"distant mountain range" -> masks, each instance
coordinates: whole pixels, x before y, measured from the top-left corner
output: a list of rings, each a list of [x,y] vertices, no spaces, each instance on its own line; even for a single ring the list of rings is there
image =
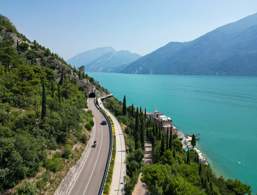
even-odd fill
[[[86,70],[86,71],[93,72],[118,72],[124,69],[127,65],[136,60],[141,56],[139,55],[125,50],[117,51],[110,47],[101,47],[103,48],[98,48],[84,52],[84,53],[79,54],[68,60],[69,63],[76,66],[77,67],[84,65]]]
[[[151,53],[142,57],[125,67],[121,72],[130,73],[153,74],[195,74],[218,75],[257,75],[257,14],[254,14],[238,21],[221,27],[194,40],[189,42],[171,42]]]

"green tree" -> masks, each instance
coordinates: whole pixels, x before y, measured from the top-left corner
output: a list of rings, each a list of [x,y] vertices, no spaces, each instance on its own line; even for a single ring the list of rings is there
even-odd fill
[[[165,148],[165,138],[163,134],[162,134],[161,138],[161,142],[160,155],[162,156],[164,154]]]
[[[41,81],[42,88],[41,103],[41,119],[44,119],[46,115],[46,97],[45,86],[45,82],[43,78]]]
[[[187,148],[186,155],[186,163],[189,164],[190,164],[190,150],[191,149]]]
[[[123,105],[122,110],[123,108],[123,115],[126,115],[127,113],[126,99],[126,96],[124,96],[123,101]]]
[[[193,149],[196,145],[196,138],[194,133],[192,136],[191,144],[193,147]]]

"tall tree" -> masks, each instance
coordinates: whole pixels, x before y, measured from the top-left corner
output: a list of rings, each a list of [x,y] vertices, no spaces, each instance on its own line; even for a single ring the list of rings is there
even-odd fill
[[[165,140],[164,135],[161,135],[161,144],[160,151],[160,155],[163,155],[165,150]]]
[[[196,146],[196,138],[194,134],[192,136],[191,146],[192,144],[193,148]]]
[[[190,150],[191,149],[187,148],[186,157],[186,163],[189,164],[190,164]]]
[[[142,149],[144,149],[144,145],[145,135],[145,131],[144,120],[142,120],[140,124],[140,129],[141,127],[140,132],[140,138]]]
[[[138,108],[136,109],[135,124],[134,131],[135,145],[136,149],[139,148],[139,115]]]
[[[45,119],[44,118],[46,115],[46,97],[45,86],[45,82],[43,78],[41,81],[42,88],[41,103],[42,101],[41,112],[41,119]]]
[[[173,134],[172,130],[171,130],[169,142],[169,149],[172,149],[173,145]]]
[[[167,130],[166,141],[166,146],[164,146],[168,149],[169,148],[169,144],[170,134],[169,130]]]
[[[126,115],[127,113],[126,99],[126,96],[124,96],[123,101],[123,115]]]
[[[199,163],[199,167],[198,170],[199,176],[201,176],[202,170],[202,165],[203,164]]]

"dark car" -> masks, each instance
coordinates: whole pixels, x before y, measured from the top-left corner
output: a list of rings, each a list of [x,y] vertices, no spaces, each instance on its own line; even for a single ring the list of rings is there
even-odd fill
[[[107,125],[107,123],[104,119],[101,123],[101,125]]]
[[[95,148],[96,146],[96,141],[94,141],[92,147]]]

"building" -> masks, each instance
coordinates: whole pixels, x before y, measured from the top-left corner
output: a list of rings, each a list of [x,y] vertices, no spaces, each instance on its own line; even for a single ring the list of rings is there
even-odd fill
[[[173,134],[176,133],[176,129],[172,122],[172,119],[169,117],[165,115],[160,112],[156,111],[152,112],[154,113],[150,113],[148,114],[151,119],[155,121],[160,128],[167,133],[171,133],[172,132]]]

